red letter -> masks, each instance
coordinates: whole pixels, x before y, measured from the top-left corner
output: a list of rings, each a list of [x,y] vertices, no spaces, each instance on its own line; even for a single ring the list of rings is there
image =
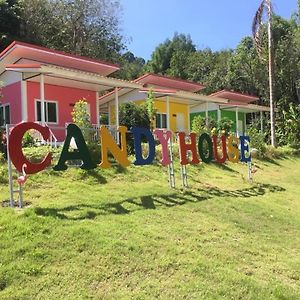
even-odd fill
[[[191,143],[190,144],[186,144],[185,138],[186,136],[184,132],[181,132],[177,135],[179,135],[179,141],[180,163],[183,165],[185,165],[189,163],[193,164],[197,164],[200,162],[198,158],[197,149],[196,137],[197,137],[195,133],[191,133],[190,136]],[[189,162],[187,159],[187,152],[190,151],[191,151],[192,155],[192,160]]]
[[[25,170],[27,174],[34,174],[39,172],[43,170],[51,164],[52,154],[48,152],[48,154],[41,163],[30,163],[24,155],[22,149],[22,140],[24,135],[28,130],[33,129],[37,130],[41,133],[44,140],[48,139],[50,135],[49,127],[44,127],[36,123],[30,122],[26,123],[21,123],[17,125],[12,130],[9,136],[9,152],[10,158],[17,170],[21,173],[23,165],[26,164],[27,166]]]

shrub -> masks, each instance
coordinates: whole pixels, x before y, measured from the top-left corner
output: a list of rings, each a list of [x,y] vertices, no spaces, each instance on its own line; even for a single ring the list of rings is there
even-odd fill
[[[88,104],[85,98],[83,98],[76,102],[72,112],[72,119],[73,121],[81,130],[86,142],[90,142],[92,139],[92,134],[93,130],[92,125],[90,119],[90,115],[88,112]]]
[[[27,131],[24,136],[22,142],[22,143],[24,147],[31,147],[35,145],[35,141],[34,138],[29,131]]]
[[[208,128],[206,125],[206,118],[200,115],[198,115],[194,117],[192,121],[192,131],[198,134],[206,133],[210,133],[210,131],[211,129],[216,127],[217,125],[216,121],[214,119],[210,118],[208,118]]]
[[[255,126],[251,126],[251,124],[248,129],[248,134],[250,138],[250,144],[252,149],[257,149],[257,156],[261,158],[262,158],[265,156],[266,150],[265,138],[265,134],[260,132]]]
[[[150,129],[150,122],[146,105],[138,105],[132,102],[127,102],[129,103],[124,103],[120,105],[120,112],[119,119],[120,125],[126,126],[126,127],[130,129],[132,127],[139,127],[146,128]],[[134,148],[133,139],[132,134],[128,133],[130,134],[127,134],[127,141],[128,149],[129,153],[132,153]]]
[[[229,135],[232,131],[232,127],[234,123],[233,121],[227,118],[223,118],[217,123],[217,127],[218,133],[223,135],[224,133],[226,136]]]

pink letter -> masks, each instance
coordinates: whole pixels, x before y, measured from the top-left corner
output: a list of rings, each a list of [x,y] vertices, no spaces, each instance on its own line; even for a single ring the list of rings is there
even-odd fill
[[[172,132],[167,130],[156,129],[155,131],[154,129],[154,134],[156,135],[160,142],[162,146],[162,160],[160,161],[163,166],[166,166],[170,164],[171,162],[169,155],[168,142],[171,138],[172,136]]]

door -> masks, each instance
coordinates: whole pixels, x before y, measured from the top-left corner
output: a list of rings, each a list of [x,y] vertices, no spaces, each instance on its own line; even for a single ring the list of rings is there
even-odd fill
[[[182,113],[177,113],[176,116],[176,131],[179,132],[185,131],[185,125],[184,122],[185,124],[184,120],[185,122],[184,118],[184,114]]]

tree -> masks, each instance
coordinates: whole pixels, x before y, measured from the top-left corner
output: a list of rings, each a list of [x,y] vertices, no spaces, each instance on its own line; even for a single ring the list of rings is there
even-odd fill
[[[16,0],[0,0],[0,13],[1,11],[0,23],[1,27],[6,33],[0,32],[3,39],[7,41],[4,47],[12,40],[17,39],[28,42],[55,49],[86,56],[115,62],[119,61],[120,56],[124,46],[119,24],[120,5],[118,0]]]
[[[269,81],[270,103],[270,107],[271,129],[271,142],[272,146],[276,145],[275,131],[274,108],[274,56],[272,28],[272,19],[273,11],[272,7],[271,0],[263,0],[257,11],[253,21],[252,32],[253,30],[253,36],[257,47],[258,53],[261,57],[262,47],[262,37],[260,28],[263,22],[264,14],[267,13],[268,31],[268,57],[269,65],[268,63],[269,73]]]
[[[187,53],[195,52],[196,48],[192,41],[191,36],[187,35],[175,33],[172,40],[168,39],[157,47],[152,54],[151,59],[146,66],[146,71],[150,72],[163,74],[167,74],[169,69],[170,69],[171,63],[172,58],[175,53],[183,51]]]
[[[20,14],[18,2],[17,0],[0,0],[0,50],[1,50],[8,46],[13,40],[17,39],[20,35],[20,25],[19,14]]]
[[[123,54],[120,59],[121,69],[115,75],[120,78],[127,80],[133,80],[139,77],[142,73],[145,64],[145,60],[144,59],[140,57],[136,57],[133,53],[128,51]]]

